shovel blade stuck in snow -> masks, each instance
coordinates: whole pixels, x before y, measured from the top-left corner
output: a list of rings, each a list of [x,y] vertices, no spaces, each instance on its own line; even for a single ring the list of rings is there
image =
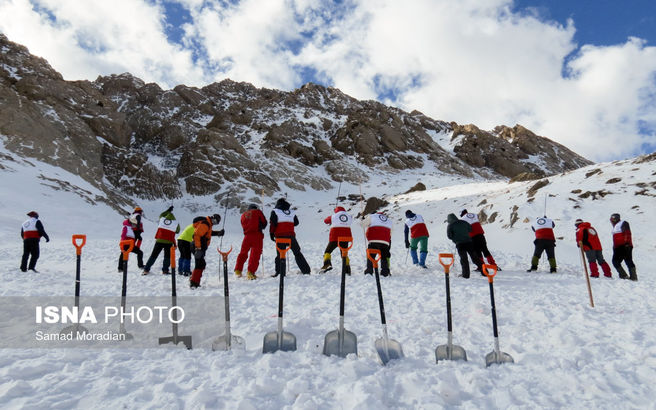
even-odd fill
[[[386,365],[389,361],[403,358],[404,355],[401,344],[397,341],[393,339],[380,338],[375,340],[375,347],[378,353],[380,359],[383,365]]]
[[[284,351],[296,351],[296,337],[292,333],[284,331],[280,333],[276,331],[268,332],[264,337],[263,344],[263,353],[273,353],[279,350]]]
[[[181,342],[185,345],[187,349],[191,350],[192,348],[192,336],[171,336],[169,337],[161,337],[157,340],[159,340],[159,345],[167,344],[172,343],[177,345],[177,344]]]
[[[486,355],[486,368],[493,364],[514,363],[513,359],[508,353],[502,352],[492,351]]]
[[[242,337],[233,335],[230,338],[230,344],[228,344],[228,339],[225,334],[215,339],[212,344],[212,351],[225,351],[233,349],[245,350],[245,341]]]
[[[467,361],[467,357],[466,352],[464,348],[458,345],[450,345],[446,344],[444,345],[440,345],[436,348],[435,353],[437,361],[444,360],[462,360]]]
[[[344,358],[349,354],[353,354],[357,355],[357,338],[356,334],[343,328],[343,332],[340,343],[340,330],[336,329],[326,334],[324,342],[323,354],[327,356],[335,355]]]

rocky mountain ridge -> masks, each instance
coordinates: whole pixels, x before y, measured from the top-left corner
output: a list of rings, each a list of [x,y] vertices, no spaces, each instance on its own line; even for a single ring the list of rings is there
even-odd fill
[[[133,199],[179,198],[184,195],[215,195],[219,200],[227,190],[240,193],[235,201],[263,194],[270,196],[285,189],[306,190],[323,190],[331,188],[335,181],[365,182],[371,172],[389,175],[391,179],[401,171],[416,170],[418,174],[436,172],[462,177],[490,179],[519,177],[537,178],[578,168],[592,163],[568,149],[519,125],[512,127],[500,126],[491,131],[481,130],[473,125],[462,125],[432,119],[417,111],[409,113],[374,101],[358,101],[336,89],[309,83],[291,92],[257,88],[250,84],[226,80],[199,88],[180,85],[168,91],[128,74],[102,76],[93,81],[67,81],[46,62],[0,33],[0,137],[6,148],[20,156],[38,159],[79,175],[108,194],[118,204],[130,203]]]

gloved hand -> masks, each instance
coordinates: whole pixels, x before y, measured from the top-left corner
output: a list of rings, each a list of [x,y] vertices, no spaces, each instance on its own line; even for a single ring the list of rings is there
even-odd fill
[[[217,236],[224,236],[225,232],[225,231],[226,230],[222,229],[218,231],[217,232]]]
[[[270,233],[270,239],[275,242],[275,237],[273,233]]]
[[[407,240],[405,240],[405,247],[406,249],[410,247],[410,242]]]
[[[194,253],[195,259],[200,259],[204,258],[205,254],[205,251],[201,249],[196,249]]]
[[[46,239],[46,243],[50,241],[49,238],[49,237],[44,238]]]

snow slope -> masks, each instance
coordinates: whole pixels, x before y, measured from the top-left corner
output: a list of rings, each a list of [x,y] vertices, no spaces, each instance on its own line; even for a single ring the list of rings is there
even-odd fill
[[[595,165],[555,177],[528,202],[526,192],[535,182],[517,183],[469,181],[437,175],[422,175],[427,191],[395,196],[418,182],[410,172],[394,181],[372,180],[362,188],[364,196],[384,196],[392,205],[387,209],[395,222],[390,277],[382,279],[390,337],[402,343],[406,358],[381,367],[372,343],[382,335],[374,280],[361,274],[364,267],[362,232],[354,225],[355,245],[351,252],[353,275],[347,279],[345,327],[358,335],[358,354],[343,359],[321,355],[324,335],[338,326],[339,270],[302,277],[293,263],[285,287],[285,329],[297,335],[298,351],[291,353],[261,354],[263,334],[276,328],[278,280],[271,277],[274,244],[266,239],[264,273],[256,282],[230,277],[232,332],[246,339],[246,351],[212,352],[207,340],[197,341],[193,350],[160,348],[112,349],[0,349],[0,408],[293,408],[298,409],[361,408],[655,408],[656,348],[654,277],[651,267],[656,263],[656,228],[649,212],[654,203],[654,163],[620,162]],[[90,237],[82,256],[82,295],[120,295],[120,275],[116,274],[117,242],[123,217],[101,202],[91,205],[85,198],[101,195],[82,179],[35,161],[1,161],[0,174],[0,276],[1,296],[72,295],[75,261],[70,234],[85,233]],[[470,211],[498,212],[494,222],[484,225],[489,246],[502,269],[494,280],[501,349],[513,356],[515,363],[486,368],[484,358],[494,347],[488,281],[477,275],[467,280],[457,277],[457,262],[451,280],[455,343],[466,348],[469,362],[435,362],[434,348],[446,342],[444,276],[435,255],[455,249],[445,237],[446,215],[465,207]],[[605,257],[611,261],[609,214],[618,211],[633,227],[639,282],[603,278],[591,280],[596,306],[591,309],[574,236],[573,220],[580,217],[591,222],[602,235]],[[328,231],[322,222],[335,204],[335,192],[289,192],[288,197],[299,213],[298,239],[312,268],[319,269]],[[530,222],[544,213],[544,199],[547,194],[547,215],[556,221],[558,274],[547,274],[543,257],[539,273],[526,273],[533,249]],[[18,232],[27,210],[37,210],[52,241],[41,245],[40,273],[22,274],[17,268],[22,250]],[[405,261],[402,220],[406,208],[425,216],[430,232],[428,270],[418,270]],[[127,295],[170,295],[170,278],[157,274],[141,277],[131,263]],[[218,276],[219,257],[211,255],[201,288],[193,291],[179,282],[178,295],[221,295],[224,287]],[[198,212],[222,212],[221,206],[203,198],[187,198],[174,204],[183,226]],[[236,210],[227,212],[224,246],[238,249],[242,237]],[[146,203],[146,257],[152,248],[156,215],[169,204]],[[60,179],[89,192],[53,190],[40,175]],[[579,197],[580,193],[604,190],[613,193],[597,199]],[[343,184],[341,194],[358,194],[361,187]],[[361,204],[346,202],[355,215]],[[518,221],[508,227],[515,206]],[[275,198],[267,198],[267,216]],[[229,267],[231,271],[237,254],[233,250]],[[209,305],[207,315],[220,311]],[[335,251],[333,264],[340,266]]]

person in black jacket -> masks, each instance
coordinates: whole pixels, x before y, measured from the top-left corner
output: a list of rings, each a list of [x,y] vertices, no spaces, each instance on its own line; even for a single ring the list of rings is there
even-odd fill
[[[35,211],[31,211],[26,216],[31,217],[22,224],[21,233],[21,237],[23,240],[23,253],[20,268],[22,272],[26,272],[28,269],[36,273],[35,267],[40,254],[39,242],[41,237],[45,238],[46,242],[49,242],[49,238],[44,229],[43,225],[39,219],[39,214]]]
[[[471,257],[472,261],[476,264],[477,268],[482,272],[482,256],[476,249],[469,234],[471,231],[471,225],[466,221],[458,219],[455,214],[449,214],[447,218],[448,225],[447,228],[447,237],[455,243],[460,259],[462,271],[461,277],[466,278],[470,278],[470,268],[467,256]]]

